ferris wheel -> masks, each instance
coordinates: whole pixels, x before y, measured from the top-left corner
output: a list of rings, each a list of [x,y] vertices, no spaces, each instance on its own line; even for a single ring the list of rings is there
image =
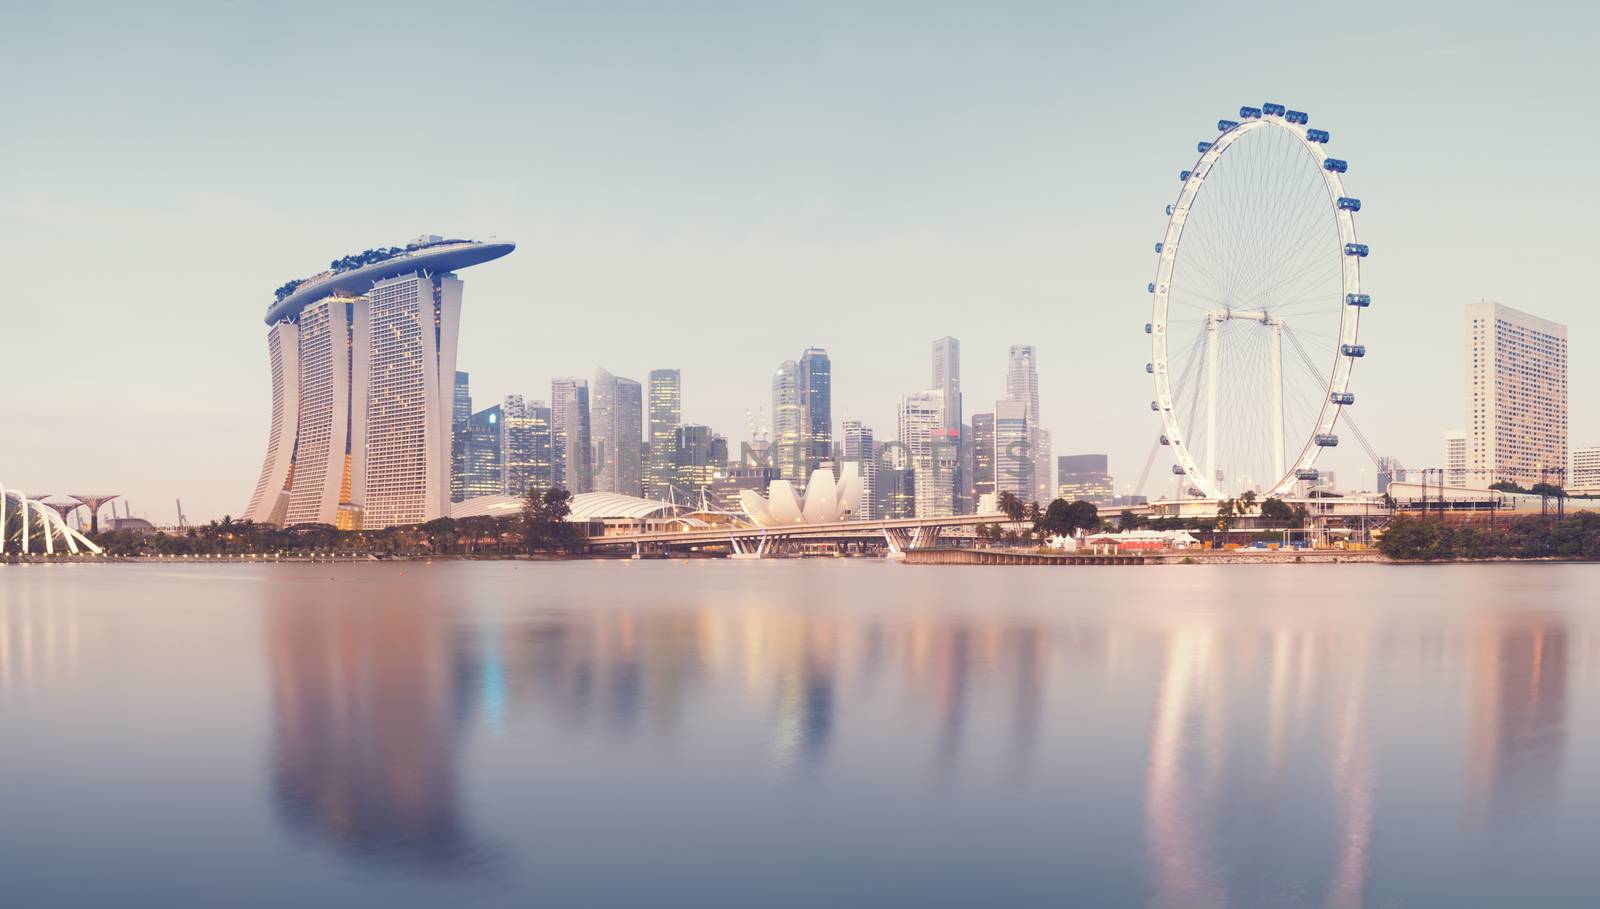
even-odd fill
[[[1181,187],[1176,201],[1165,209],[1169,219],[1164,239],[1155,245],[1157,274],[1147,289],[1152,298],[1151,359],[1145,369],[1153,376],[1156,398],[1150,403],[1162,423],[1161,443],[1173,450],[1173,474],[1186,478],[1185,489],[1218,499],[1253,490],[1267,497],[1285,494],[1300,480],[1317,480],[1317,455],[1340,441],[1334,430],[1342,409],[1356,402],[1348,386],[1355,361],[1366,355],[1358,339],[1359,321],[1371,298],[1360,289],[1360,265],[1369,248],[1357,241],[1354,218],[1361,200],[1346,195],[1342,178],[1349,164],[1328,154],[1329,132],[1308,126],[1308,114],[1268,103],[1239,109],[1239,120],[1219,120],[1217,137],[1197,143],[1198,161],[1178,174]]]

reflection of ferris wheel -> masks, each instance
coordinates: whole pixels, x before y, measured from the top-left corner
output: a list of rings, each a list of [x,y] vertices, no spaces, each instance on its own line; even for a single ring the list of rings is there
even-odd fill
[[[1151,363],[1163,444],[1170,445],[1176,462],[1172,472],[1189,478],[1186,485],[1213,499],[1252,490],[1281,496],[1299,480],[1316,480],[1315,461],[1321,450],[1338,444],[1334,429],[1342,407],[1355,403],[1348,387],[1354,361],[1366,353],[1358,341],[1358,318],[1371,299],[1359,289],[1359,270],[1368,247],[1357,242],[1354,219],[1361,201],[1345,196],[1341,178],[1348,164],[1327,154],[1328,132],[1307,127],[1308,115],[1271,103],[1240,109],[1240,119],[1218,121],[1219,136],[1198,144],[1199,161],[1179,174],[1182,185],[1162,242],[1156,244],[1157,273],[1148,289],[1153,298]]]

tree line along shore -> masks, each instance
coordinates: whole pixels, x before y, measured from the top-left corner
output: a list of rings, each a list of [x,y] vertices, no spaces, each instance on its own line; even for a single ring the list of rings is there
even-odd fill
[[[174,532],[142,533],[122,531],[101,532],[95,539],[110,558],[402,558],[567,558],[583,556],[588,546],[582,527],[567,522],[571,496],[563,489],[530,492],[520,513],[497,517],[441,518],[419,525],[370,530],[340,530],[327,525],[302,525],[285,528],[227,518]],[[1407,562],[1498,560],[1600,560],[1600,513],[1581,512],[1566,516],[1505,518],[1493,523],[1461,523],[1434,516],[1395,515],[1375,536],[1375,549],[1389,560]],[[976,536],[986,544],[1036,545],[1049,537],[1099,529],[1226,529],[1253,512],[1291,528],[1303,526],[1306,518],[1274,499],[1258,504],[1249,498],[1222,503],[1214,520],[1141,520],[1126,512],[1110,520],[1102,518],[1091,503],[1056,500],[1044,507],[1023,503],[1008,494],[1002,496],[996,525],[979,525]],[[1227,561],[1254,561],[1243,557]]]

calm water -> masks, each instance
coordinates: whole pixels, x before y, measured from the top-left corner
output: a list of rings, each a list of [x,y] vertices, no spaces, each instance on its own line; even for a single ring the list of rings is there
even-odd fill
[[[835,560],[778,562],[231,566],[0,567],[0,905],[359,906],[637,905],[1596,906],[1600,881],[1600,566],[1177,566],[1162,568],[944,568]]]

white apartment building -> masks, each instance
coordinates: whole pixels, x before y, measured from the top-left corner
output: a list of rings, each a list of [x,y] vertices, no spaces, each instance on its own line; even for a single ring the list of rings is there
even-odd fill
[[[1467,477],[1470,485],[1487,485],[1504,479],[1526,486],[1541,482],[1561,483],[1566,471],[1567,441],[1567,350],[1566,327],[1496,303],[1483,302],[1465,307],[1466,353]]]
[[[1570,474],[1567,489],[1574,491],[1582,490],[1600,495],[1600,446],[1592,446],[1572,449]]]
[[[1450,486],[1466,486],[1468,475],[1468,452],[1467,432],[1463,429],[1445,430],[1444,437],[1444,459],[1445,483]]]

